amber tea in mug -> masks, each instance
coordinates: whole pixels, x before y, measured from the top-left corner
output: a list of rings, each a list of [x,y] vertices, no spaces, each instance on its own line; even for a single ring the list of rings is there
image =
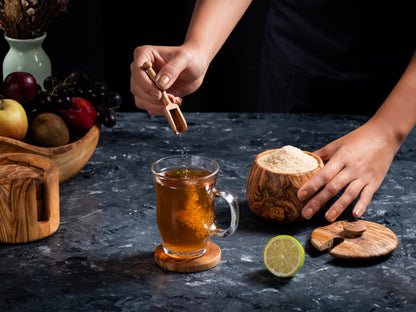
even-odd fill
[[[152,166],[152,171],[155,183],[157,207],[156,212],[159,232],[162,239],[164,252],[170,256],[182,258],[192,258],[202,256],[205,252],[211,235],[222,236],[230,235],[236,230],[238,222],[238,204],[234,196],[226,191],[216,191],[215,185],[219,167],[216,162],[208,158],[200,156],[188,156],[182,155],[163,158],[155,162]],[[222,197],[229,203],[231,214],[231,223],[230,228],[226,230],[218,229],[215,225],[215,208],[214,201],[216,197]]]

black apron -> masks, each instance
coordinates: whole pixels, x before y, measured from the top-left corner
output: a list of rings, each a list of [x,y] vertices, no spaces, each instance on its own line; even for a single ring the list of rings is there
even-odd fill
[[[271,0],[270,9],[267,18],[260,62],[259,93],[259,112],[293,112],[340,113],[373,114],[383,102],[403,73],[416,47],[416,18],[411,4],[414,0],[405,1],[331,0]]]

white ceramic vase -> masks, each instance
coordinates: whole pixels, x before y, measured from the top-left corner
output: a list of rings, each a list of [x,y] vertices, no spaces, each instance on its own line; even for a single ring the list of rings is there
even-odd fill
[[[3,81],[9,73],[18,71],[31,73],[35,78],[38,84],[42,86],[45,78],[51,75],[51,63],[49,57],[45,52],[42,45],[46,37],[46,32],[43,36],[32,39],[16,39],[5,36],[5,38],[8,43],[10,48],[3,61]]]

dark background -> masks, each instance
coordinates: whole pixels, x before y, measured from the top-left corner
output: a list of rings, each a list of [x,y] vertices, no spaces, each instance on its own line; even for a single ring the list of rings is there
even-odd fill
[[[62,14],[49,26],[43,47],[51,60],[53,74],[62,79],[74,70],[83,69],[96,81],[105,81],[110,89],[122,93],[124,101],[121,111],[136,111],[130,90],[130,67],[135,47],[146,44],[157,45],[180,45],[183,41],[192,12],[194,1],[173,1],[169,0],[151,1],[124,0],[120,1],[98,0],[69,0],[68,12]],[[266,12],[270,0],[254,1],[210,66],[203,84],[195,93],[184,98],[183,111],[217,112],[256,111],[258,75],[257,70]],[[3,59],[8,50],[8,46],[4,39],[0,41],[0,59]]]

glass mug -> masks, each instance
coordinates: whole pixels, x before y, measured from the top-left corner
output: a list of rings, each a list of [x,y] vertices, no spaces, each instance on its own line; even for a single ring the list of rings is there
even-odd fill
[[[159,159],[152,164],[151,168],[155,185],[157,206],[156,211],[158,229],[162,240],[163,250],[166,254],[176,258],[195,258],[204,255],[211,235],[223,237],[233,234],[237,228],[239,220],[239,210],[238,203],[235,197],[227,191],[219,191],[215,189],[216,178],[219,171],[219,164],[212,159],[202,156],[180,155],[178,156],[170,156]],[[231,216],[231,223],[228,229],[217,228],[214,222],[215,218],[215,209],[214,200],[218,197],[223,198],[229,205]]]

